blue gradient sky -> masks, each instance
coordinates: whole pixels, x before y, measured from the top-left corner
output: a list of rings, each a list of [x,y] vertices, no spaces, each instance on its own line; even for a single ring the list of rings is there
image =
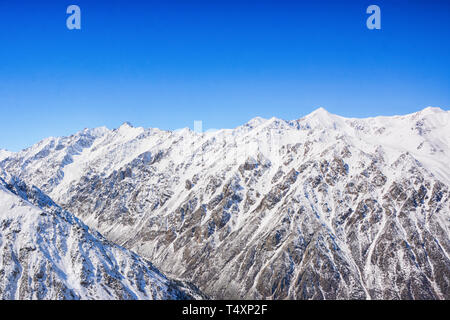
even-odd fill
[[[106,126],[113,129],[126,120],[137,126],[173,129],[193,126],[193,120],[203,120],[204,129],[239,126],[255,116],[297,119],[321,106],[333,113],[355,117],[402,114],[414,112],[428,106],[450,109],[450,1],[394,1],[291,1],[180,1],[167,0],[155,1],[20,1],[0,0],[0,147],[15,151],[28,146],[47,136],[69,135],[86,127]],[[66,28],[66,7],[71,4],[80,5],[82,12],[82,31],[71,31]],[[366,28],[366,8],[371,4],[380,5],[382,14],[382,31],[371,31]]]

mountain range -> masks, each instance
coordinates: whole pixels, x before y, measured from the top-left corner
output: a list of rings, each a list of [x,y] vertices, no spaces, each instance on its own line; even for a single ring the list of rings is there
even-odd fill
[[[450,299],[450,203],[449,198],[450,176],[450,112],[437,108],[428,108],[409,115],[360,119],[340,117],[321,108],[302,118],[293,120],[255,118],[240,127],[209,132],[196,132],[186,129],[171,131],[133,127],[128,122],[113,131],[104,127],[84,130],[67,137],[50,137],[20,152],[0,151],[1,202],[0,219],[1,272],[0,294],[7,298],[106,298],[110,299],[135,298],[298,299]]]

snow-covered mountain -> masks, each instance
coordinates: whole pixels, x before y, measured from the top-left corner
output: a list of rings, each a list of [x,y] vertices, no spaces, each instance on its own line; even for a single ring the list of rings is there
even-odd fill
[[[321,108],[303,118],[292,121],[256,118],[237,128],[199,134],[186,129],[172,132],[155,129],[135,128],[126,123],[114,130],[103,128],[83,131],[69,137],[49,138],[0,162],[0,167],[49,194],[56,202],[111,240],[142,255],[167,274],[191,281],[207,294],[215,298],[332,299],[340,298],[359,299],[405,299],[450,298],[450,204],[449,197],[450,175],[450,112],[435,108],[427,108],[419,112],[403,116],[350,119],[331,114]]]
[[[7,150],[1,149],[0,150],[0,161],[1,161],[5,159],[14,153]]]
[[[62,209],[36,187],[31,188],[17,178],[5,177],[9,182],[0,177],[0,299],[183,299],[202,298],[201,294],[193,287],[181,282],[168,279],[151,264],[136,254],[114,244],[102,237],[98,232],[92,231],[76,217]]]

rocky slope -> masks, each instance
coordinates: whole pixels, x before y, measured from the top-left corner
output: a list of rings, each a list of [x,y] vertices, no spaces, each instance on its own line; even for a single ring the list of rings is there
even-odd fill
[[[190,299],[203,297],[194,287],[184,283],[168,279],[151,264],[134,253],[109,242],[98,233],[92,231],[78,219],[62,209],[36,187],[31,188],[16,178],[9,177],[7,182],[0,177],[0,299],[7,299]]]
[[[83,131],[69,137],[47,139],[0,162],[1,167],[50,194],[54,200],[110,239],[145,256],[165,273],[191,281],[210,296],[217,298],[312,299],[450,299],[450,265],[449,252],[450,203],[449,199],[450,171],[448,164],[450,159],[450,112],[435,107],[405,116],[349,119],[333,115],[322,109],[296,121],[256,118],[236,129],[197,134],[187,129],[174,132],[130,127],[128,123],[113,131],[103,128]]]

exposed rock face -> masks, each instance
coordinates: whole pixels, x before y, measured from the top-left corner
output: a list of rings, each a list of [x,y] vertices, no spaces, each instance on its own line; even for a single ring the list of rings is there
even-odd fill
[[[168,279],[150,263],[129,250],[118,246],[105,239],[98,233],[92,231],[78,219],[62,209],[36,187],[30,188],[23,182],[13,178],[7,183],[0,177],[0,299],[7,299],[190,299],[203,297],[196,288],[188,284]]]
[[[98,131],[68,163],[63,161],[76,138],[55,138],[9,157],[0,163],[7,171],[43,188],[61,205],[111,240],[146,257],[165,273],[191,281],[213,298],[285,299],[450,299],[450,263],[450,211],[449,188],[450,184],[449,113],[438,109],[428,109],[402,117],[362,119],[344,119],[320,109],[303,119],[292,121],[256,119],[239,128],[200,135],[189,131],[169,132],[125,126],[113,131]],[[59,151],[55,146],[65,144]]]

